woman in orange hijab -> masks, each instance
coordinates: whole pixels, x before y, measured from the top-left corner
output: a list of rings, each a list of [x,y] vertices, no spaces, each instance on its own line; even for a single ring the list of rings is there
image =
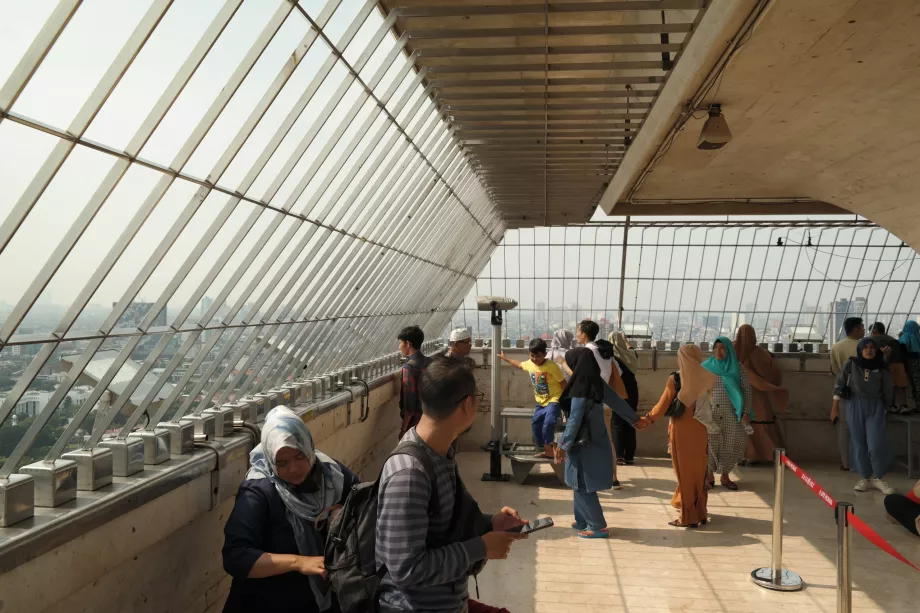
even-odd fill
[[[708,522],[706,477],[708,468],[707,446],[708,442],[707,428],[697,413],[703,409],[697,404],[704,401],[708,407],[711,400],[711,392],[717,377],[702,367],[702,353],[696,345],[684,345],[679,350],[677,356],[679,371],[669,376],[664,392],[655,407],[637,423],[637,429],[645,429],[666,415],[675,397],[685,406],[681,415],[670,418],[669,440],[673,467],[677,480],[677,487],[670,504],[679,510],[681,516],[668,524],[676,527],[695,528]]]
[[[788,391],[781,386],[782,376],[770,352],[757,345],[755,330],[751,325],[745,324],[738,328],[734,345],[735,353],[745,369],[752,392],[752,398],[755,417],[751,423],[753,431],[749,438],[745,459],[750,463],[773,462],[773,448],[784,446],[782,434],[775,419],[778,413],[784,414],[788,406]]]

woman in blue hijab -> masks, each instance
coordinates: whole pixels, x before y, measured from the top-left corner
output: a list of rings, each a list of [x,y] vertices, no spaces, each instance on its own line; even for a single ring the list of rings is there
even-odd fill
[[[358,478],[343,465],[315,449],[311,434],[302,420],[287,407],[280,406],[270,410],[262,427],[260,444],[249,454],[251,467],[239,489],[233,510],[226,524],[223,557],[224,568],[233,578],[224,613],[272,612],[299,613],[336,612],[338,608],[326,581],[323,559],[328,514],[343,502]]]
[[[920,323],[909,319],[906,323],[899,337],[899,343],[903,346],[905,355],[905,366],[910,383],[914,400],[915,413],[920,407]]]
[[[746,450],[751,418],[754,416],[751,390],[744,368],[738,360],[732,342],[725,336],[717,338],[713,346],[713,355],[702,364],[704,368],[718,377],[712,396],[712,414],[714,422],[719,428],[718,432],[709,434],[709,480],[710,487],[714,486],[714,474],[721,474],[720,483],[729,490],[737,490],[738,486],[730,479],[730,473],[743,458]]]

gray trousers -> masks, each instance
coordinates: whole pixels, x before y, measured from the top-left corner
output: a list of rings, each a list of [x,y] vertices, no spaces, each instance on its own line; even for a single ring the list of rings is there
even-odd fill
[[[835,427],[837,436],[837,442],[841,466],[847,469],[850,468],[849,456],[850,442],[850,436],[846,416],[847,411],[846,406],[846,400],[841,398],[839,402],[839,421]]]

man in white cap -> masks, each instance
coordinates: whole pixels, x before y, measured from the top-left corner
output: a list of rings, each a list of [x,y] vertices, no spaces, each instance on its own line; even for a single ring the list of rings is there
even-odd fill
[[[472,343],[471,335],[467,328],[456,328],[450,333],[449,342],[449,348],[445,356],[467,362],[470,368],[475,368],[475,363],[469,356],[471,351]]]

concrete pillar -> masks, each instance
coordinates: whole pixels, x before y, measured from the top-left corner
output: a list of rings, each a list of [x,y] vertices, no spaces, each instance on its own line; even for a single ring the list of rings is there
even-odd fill
[[[642,341],[642,345],[641,349],[648,350],[652,349],[652,341],[648,340],[644,340],[646,341]]]
[[[782,343],[774,343],[773,348],[773,352],[776,353],[783,353],[784,351],[784,347]]]
[[[665,341],[658,341],[655,347],[659,350],[664,350],[666,349],[666,345]]]
[[[790,353],[794,353],[799,351],[799,348],[798,343],[792,342],[790,343],[789,344],[789,351]]]
[[[670,344],[670,349],[675,351],[680,349],[680,342],[678,341],[672,341]]]
[[[709,352],[710,350],[710,343],[708,342],[701,342],[699,345],[701,352]]]
[[[515,347],[519,348],[523,348],[525,347],[525,343],[524,339],[516,339]]]
[[[501,344],[502,344],[502,348],[510,348],[511,346],[511,339],[506,337],[502,339]]]

